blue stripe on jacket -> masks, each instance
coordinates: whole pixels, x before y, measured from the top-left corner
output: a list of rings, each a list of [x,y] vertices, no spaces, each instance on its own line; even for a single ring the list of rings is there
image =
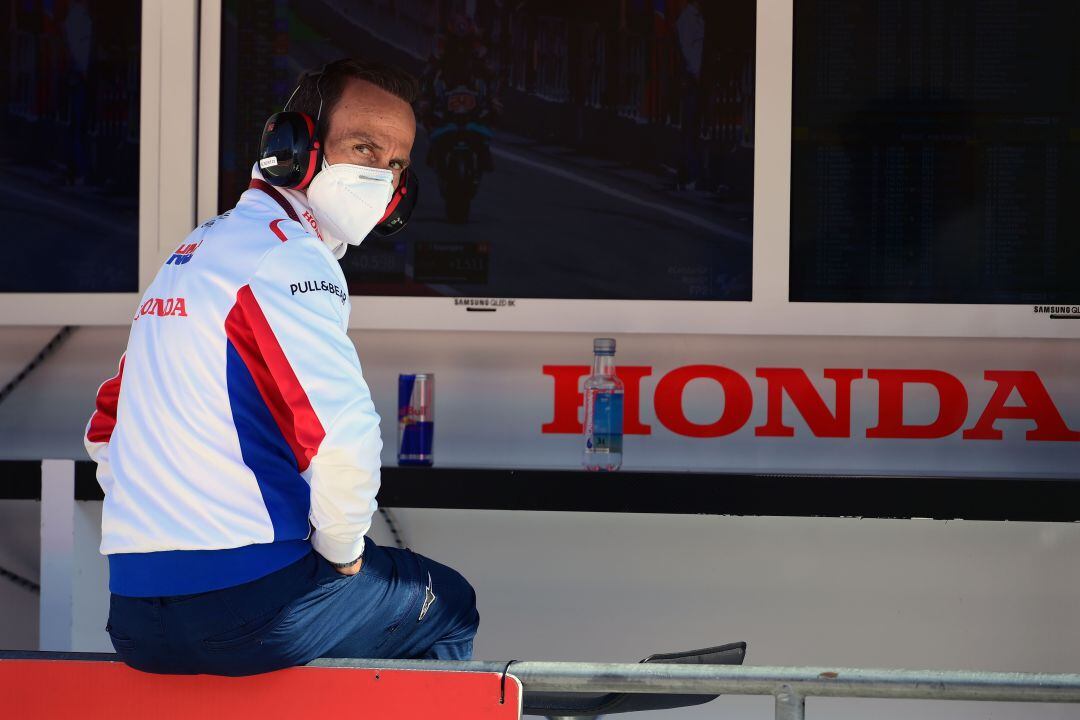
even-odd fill
[[[111,592],[120,595],[139,597],[186,595],[234,586],[262,577],[299,559],[311,551],[309,532],[310,488],[299,472],[295,456],[262,397],[252,376],[233,344],[226,342],[226,372],[229,401],[243,459],[254,475],[274,529],[274,542],[215,550],[178,550],[147,553],[118,553],[109,555]]]

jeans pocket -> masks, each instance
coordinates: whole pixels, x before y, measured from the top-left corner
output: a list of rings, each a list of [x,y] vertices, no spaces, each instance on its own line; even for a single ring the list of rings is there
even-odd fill
[[[207,650],[219,650],[234,649],[251,644],[259,643],[283,622],[288,615],[292,605],[288,604],[273,612],[245,623],[237,627],[204,639],[203,644]]]
[[[319,570],[316,576],[316,584],[322,587],[335,589],[346,584],[365,574],[366,566],[362,563],[359,571],[351,575],[347,575],[339,572],[324,558],[316,553],[319,564]]]
[[[135,645],[135,640],[117,631],[109,621],[106,626],[106,631],[109,636],[114,648],[118,654],[123,654],[134,649]]]

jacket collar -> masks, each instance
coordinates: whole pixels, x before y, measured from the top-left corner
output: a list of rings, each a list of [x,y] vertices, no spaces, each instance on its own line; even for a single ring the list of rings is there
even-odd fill
[[[292,219],[298,222],[308,234],[323,239],[318,230],[318,224],[306,200],[306,195],[299,191],[286,188],[278,188],[271,185],[264,180],[257,164],[254,164],[248,189],[262,192],[277,204]]]

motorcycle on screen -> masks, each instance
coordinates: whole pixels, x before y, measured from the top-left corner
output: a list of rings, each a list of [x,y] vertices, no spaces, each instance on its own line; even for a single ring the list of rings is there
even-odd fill
[[[468,221],[472,202],[478,190],[482,174],[493,169],[490,147],[493,132],[484,122],[489,113],[484,92],[460,85],[439,93],[434,113],[433,129],[429,135],[430,145],[428,162],[436,171],[440,193],[444,201],[447,220],[453,223],[464,223]]]

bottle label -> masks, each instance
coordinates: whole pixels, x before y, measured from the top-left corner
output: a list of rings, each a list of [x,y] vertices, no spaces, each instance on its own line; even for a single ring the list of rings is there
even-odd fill
[[[593,424],[591,442],[591,450],[603,452],[622,453],[623,435],[623,393],[600,392],[596,394],[593,415]]]

